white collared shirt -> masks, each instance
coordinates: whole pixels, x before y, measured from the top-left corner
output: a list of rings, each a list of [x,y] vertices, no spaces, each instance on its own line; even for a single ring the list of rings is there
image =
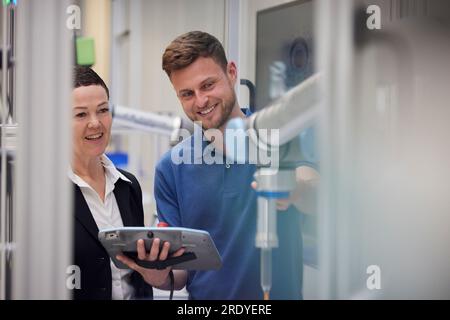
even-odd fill
[[[132,182],[120,172],[117,169],[109,158],[104,153],[101,157],[101,162],[105,170],[105,177],[106,181],[105,192],[105,198],[103,202],[97,192],[81,178],[75,174],[70,167],[68,171],[68,176],[75,184],[79,186],[99,230],[110,228],[123,227],[123,223],[116,199],[113,191],[117,180],[121,179],[130,183]],[[130,282],[130,277],[133,270],[128,270],[118,269],[110,258],[110,262],[112,277],[112,300],[122,300],[134,298],[134,289]]]

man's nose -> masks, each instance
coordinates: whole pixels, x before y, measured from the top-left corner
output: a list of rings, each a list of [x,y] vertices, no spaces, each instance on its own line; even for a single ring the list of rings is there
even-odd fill
[[[208,103],[208,96],[206,94],[199,92],[197,92],[196,95],[196,104],[198,108],[203,108],[207,107]]]

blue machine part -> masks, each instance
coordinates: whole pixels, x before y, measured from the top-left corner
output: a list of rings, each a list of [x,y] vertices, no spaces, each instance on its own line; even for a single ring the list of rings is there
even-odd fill
[[[258,191],[257,194],[257,196],[266,198],[271,199],[281,199],[288,198],[289,196],[289,192],[269,191]]]
[[[126,169],[128,165],[128,154],[123,152],[113,152],[109,153],[106,153],[107,157],[113,162],[115,166],[121,169]]]

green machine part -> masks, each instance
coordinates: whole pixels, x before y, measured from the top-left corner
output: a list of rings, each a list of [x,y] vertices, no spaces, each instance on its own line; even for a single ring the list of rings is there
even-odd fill
[[[95,54],[94,39],[89,37],[77,37],[76,40],[76,55],[77,63],[78,65],[87,66],[91,66],[95,64]]]

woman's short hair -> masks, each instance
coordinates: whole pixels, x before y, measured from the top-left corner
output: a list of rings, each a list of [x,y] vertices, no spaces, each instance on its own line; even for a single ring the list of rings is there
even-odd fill
[[[98,85],[102,86],[105,90],[108,98],[109,100],[109,92],[108,88],[105,83],[99,75],[93,70],[89,67],[83,66],[75,66],[73,71],[74,87],[75,88],[81,87],[83,86]]]

